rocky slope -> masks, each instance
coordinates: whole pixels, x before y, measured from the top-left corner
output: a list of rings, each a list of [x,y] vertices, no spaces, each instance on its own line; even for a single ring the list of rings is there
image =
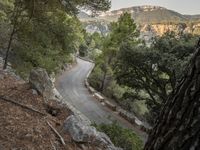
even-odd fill
[[[156,6],[136,6],[138,7],[134,7],[126,8],[118,10],[106,12],[101,14],[97,17],[91,17],[85,13],[82,12],[79,16],[80,19],[83,23],[87,31],[91,33],[97,32],[105,34],[109,32],[109,23],[117,20],[120,16],[122,14],[126,12],[130,13],[138,26],[138,27],[141,32],[142,37],[149,39],[153,36],[158,35],[163,35],[165,32],[170,31],[189,33],[196,34],[200,35],[200,15],[183,15],[179,13],[162,7]]]
[[[0,150],[15,149],[30,149],[34,150],[45,149],[45,150],[56,149],[62,150],[66,149],[73,150],[75,149],[80,150],[122,150],[114,146],[110,139],[106,134],[97,131],[94,127],[90,126],[90,121],[71,106],[62,98],[55,88],[52,81],[45,70],[40,68],[31,71],[29,80],[29,84],[15,75],[14,70],[10,67],[6,70],[2,70],[2,60],[0,56],[0,128]]]
[[[4,150],[13,149],[34,149],[32,150],[41,149],[48,149],[46,150],[54,149],[58,149],[63,150],[67,148],[71,150],[75,149],[74,143],[68,143],[67,145],[63,145],[57,136],[48,125],[47,122],[53,126],[62,136],[65,142],[69,142],[71,139],[69,135],[62,132],[62,123],[70,114],[69,109],[60,105],[57,101],[53,101],[45,102],[44,98],[40,95],[35,90],[31,89],[30,85],[22,80],[19,80],[9,72],[0,70],[0,117],[0,149]]]

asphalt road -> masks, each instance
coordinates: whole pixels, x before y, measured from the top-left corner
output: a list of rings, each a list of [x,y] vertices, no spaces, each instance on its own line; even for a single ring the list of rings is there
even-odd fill
[[[56,83],[56,87],[57,89],[64,98],[66,100],[77,109],[81,112],[93,122],[97,123],[98,124],[102,123],[109,124],[113,122],[111,121],[115,121],[119,124],[124,127],[133,129],[137,135],[138,134],[143,140],[146,140],[147,135],[143,132],[142,132],[137,128],[132,125],[127,121],[105,106],[104,106],[93,97],[84,86],[84,81],[89,71],[93,68],[93,64],[89,62],[77,58],[77,65],[75,66],[69,71],[64,72],[62,75],[57,78]]]

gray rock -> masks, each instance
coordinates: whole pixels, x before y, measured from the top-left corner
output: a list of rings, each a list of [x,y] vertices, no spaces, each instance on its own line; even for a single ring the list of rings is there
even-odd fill
[[[90,143],[94,145],[99,148],[106,150],[119,150],[119,148],[116,148],[113,144],[110,139],[105,133],[99,132],[97,131],[95,127],[90,126],[84,123],[79,117],[72,115],[65,120],[64,125],[64,130],[69,133],[74,141],[79,142],[86,143]]]
[[[51,82],[52,81],[54,84],[56,79],[55,76],[56,78],[56,76],[54,72],[50,75]]]
[[[38,95],[38,92],[34,89],[32,89],[32,94],[34,95]]]
[[[30,74],[29,79],[29,83],[31,84],[32,88],[38,91],[40,95],[41,94],[44,97],[48,99],[54,99],[55,97],[54,90],[54,86],[52,82],[45,69],[39,68],[35,69],[33,69]]]

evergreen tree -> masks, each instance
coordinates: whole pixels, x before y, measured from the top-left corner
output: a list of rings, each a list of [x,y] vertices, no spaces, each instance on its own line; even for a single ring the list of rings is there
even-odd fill
[[[147,142],[144,149],[147,150],[167,150],[171,149],[176,150],[198,150],[200,146],[199,138],[200,136],[199,124],[200,124],[199,110],[200,103],[199,101],[200,97],[199,93],[200,89],[200,82],[199,78],[200,66],[200,39],[199,41],[196,50],[189,63],[187,67],[183,77],[175,88],[171,95],[167,100],[158,118],[154,128],[150,134]]]

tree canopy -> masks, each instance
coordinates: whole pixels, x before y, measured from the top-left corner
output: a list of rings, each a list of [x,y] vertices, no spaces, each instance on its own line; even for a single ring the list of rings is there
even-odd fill
[[[96,88],[101,91],[104,92],[104,89],[106,92],[106,88],[110,86],[108,85],[115,82],[112,82],[113,74],[113,69],[115,66],[116,57],[119,50],[120,45],[125,41],[130,41],[133,43],[136,39],[137,36],[136,31],[136,25],[131,17],[131,15],[127,13],[125,13],[121,16],[120,16],[119,20],[116,22],[111,23],[111,30],[110,34],[106,36],[103,40],[102,53],[97,59],[96,66],[93,73],[94,73],[95,79],[96,77],[95,73],[97,73],[100,75],[97,75],[99,80],[94,79],[94,83],[91,75],[91,80],[90,80],[92,85],[95,85]]]
[[[168,32],[159,38],[159,36],[154,38],[150,47],[147,47],[139,38],[139,33],[135,24],[130,14],[124,13],[117,22],[111,23],[111,32],[104,38],[101,56],[97,58],[96,65],[90,77],[90,83],[98,90],[110,97],[116,99],[119,104],[127,110],[135,112],[135,107],[134,105],[136,101],[140,101],[145,102],[145,107],[147,106],[148,112],[146,116],[144,113],[142,118],[145,118],[153,124],[153,123],[160,112],[160,107],[166,102],[167,98],[174,89],[176,84],[179,80],[185,67],[193,52],[193,46],[197,38],[198,37],[187,34],[179,34],[172,32]]]
[[[197,150],[200,146],[199,137],[200,133],[199,126],[200,121],[199,114],[199,94],[200,86],[199,77],[200,65],[199,61],[200,55],[200,38],[194,53],[189,62],[183,75],[181,79],[170,96],[168,98],[165,104],[162,108],[159,116],[153,129],[150,134],[147,142],[144,149],[147,150],[166,150],[171,149],[178,150],[182,149],[185,150],[192,149]]]
[[[64,63],[71,62],[72,60],[71,54],[75,53],[78,49],[80,44],[83,43],[84,38],[83,37],[84,35],[81,23],[79,21],[76,16],[80,8],[81,9],[87,9],[93,11],[104,11],[110,9],[110,0],[104,0],[103,1],[97,0],[66,0],[47,0],[4,0],[0,2],[0,8],[2,8],[0,12],[0,21],[1,23],[0,28],[0,32],[4,35],[1,40],[2,42],[1,53],[5,56],[5,60],[4,69],[6,68],[8,60],[12,61],[13,65],[20,73],[27,72],[30,68],[39,66],[46,68],[50,72],[58,70],[61,68]],[[14,57],[16,59],[10,59]]]
[[[174,89],[176,82],[181,78],[182,72],[193,52],[193,48],[194,42],[196,38],[190,37],[185,38],[185,36],[176,37],[175,33],[167,33],[161,37],[155,38],[154,43],[150,48],[143,46],[136,46],[134,47],[127,43],[124,43],[120,48],[119,54],[117,60],[117,67],[115,68],[115,72],[116,78],[119,84],[126,85],[134,90],[129,95],[139,100],[145,100],[148,107],[154,117],[158,115],[160,111],[160,107],[165,103],[168,96]]]

